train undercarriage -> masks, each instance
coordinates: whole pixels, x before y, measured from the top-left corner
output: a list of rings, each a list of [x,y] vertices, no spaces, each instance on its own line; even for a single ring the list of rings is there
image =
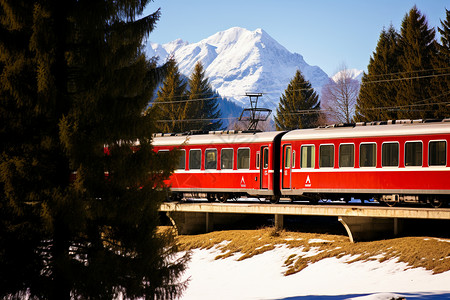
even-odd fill
[[[189,199],[205,199],[209,202],[216,202],[225,203],[228,201],[236,201],[243,198],[256,198],[263,202],[269,202],[273,204],[277,203],[282,199],[288,199],[292,202],[306,201],[312,204],[318,204],[320,200],[324,201],[346,203],[359,199],[363,202],[366,201],[378,202],[381,204],[391,207],[402,204],[426,204],[434,208],[447,207],[450,201],[450,195],[418,195],[396,194],[348,194],[326,193],[311,193],[299,195],[288,195],[290,196],[272,195],[268,196],[266,195],[259,197],[251,196],[245,193],[235,193],[227,192],[219,193],[191,192],[187,193],[177,192],[172,192],[169,198],[170,201],[175,201],[180,202]]]

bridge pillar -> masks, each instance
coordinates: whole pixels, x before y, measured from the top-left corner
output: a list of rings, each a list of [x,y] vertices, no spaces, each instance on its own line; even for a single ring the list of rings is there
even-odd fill
[[[245,218],[245,214],[223,213],[197,212],[190,212],[168,211],[167,215],[171,221],[172,225],[176,228],[178,234],[181,235],[199,234],[213,231],[215,227],[219,227],[223,225],[228,225],[233,224],[242,219]]]
[[[178,234],[193,234],[204,233],[212,230],[213,226],[213,222],[212,218],[208,215],[211,213],[197,212],[188,212],[190,213],[173,211],[167,213],[167,215],[176,229]]]
[[[283,229],[284,225],[284,215],[280,214],[275,214],[274,223],[275,223],[274,225],[276,229]]]
[[[401,224],[401,220],[397,218],[381,218],[371,217],[341,216],[337,219],[343,224],[347,232],[351,242],[367,241],[372,240],[388,238],[394,236],[398,235],[402,228]]]
[[[214,230],[214,214],[212,213],[206,212],[205,228],[206,232],[210,232]]]

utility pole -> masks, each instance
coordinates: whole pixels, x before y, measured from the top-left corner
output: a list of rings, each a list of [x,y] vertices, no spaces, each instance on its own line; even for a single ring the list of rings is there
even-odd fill
[[[249,121],[248,131],[257,131],[257,126],[259,121],[266,121],[271,113],[271,109],[265,108],[257,108],[258,99],[264,94],[260,93],[246,93],[246,96],[248,96],[250,101],[250,108],[245,108],[242,112],[240,118],[239,116],[239,121]]]

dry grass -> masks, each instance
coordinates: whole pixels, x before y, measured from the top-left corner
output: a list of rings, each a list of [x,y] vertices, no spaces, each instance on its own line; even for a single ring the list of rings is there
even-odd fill
[[[258,230],[239,230],[214,232],[200,235],[186,235],[177,237],[181,250],[202,249],[210,249],[215,247],[222,253],[214,259],[221,259],[236,255],[238,260],[243,260],[274,249],[278,246],[284,245],[295,252],[284,261],[285,275],[290,275],[298,272],[310,265],[323,259],[333,257],[340,258],[348,256],[347,263],[352,263],[358,261],[371,261],[376,260],[381,262],[392,259],[396,259],[407,264],[411,268],[417,268],[421,267],[431,271],[435,274],[450,270],[450,242],[434,238],[414,237],[409,237],[370,242],[350,243],[347,237],[334,235],[279,231],[271,227]],[[312,256],[310,250],[315,250]]]

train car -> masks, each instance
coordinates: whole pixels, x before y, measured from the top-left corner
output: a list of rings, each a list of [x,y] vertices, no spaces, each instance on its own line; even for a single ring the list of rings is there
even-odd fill
[[[449,201],[450,189],[450,153],[448,149],[450,138],[450,119],[438,122],[400,121],[377,123],[362,123],[338,127],[294,130],[283,135],[281,143],[280,170],[280,185],[281,195],[294,199],[298,197],[306,197],[314,202],[320,199],[341,199],[348,200],[352,197],[363,199],[373,198],[391,205],[401,202],[427,202],[438,208]]]
[[[190,195],[194,197],[205,197],[210,201],[218,200],[224,202],[231,198],[235,198],[244,196],[261,197],[268,199],[278,199],[280,194],[279,185],[280,140],[284,132],[249,132],[227,131],[217,131],[206,134],[158,134],[153,139],[154,151],[169,151],[175,148],[181,149],[181,156],[178,167],[167,183],[171,189],[173,199],[179,200]]]

